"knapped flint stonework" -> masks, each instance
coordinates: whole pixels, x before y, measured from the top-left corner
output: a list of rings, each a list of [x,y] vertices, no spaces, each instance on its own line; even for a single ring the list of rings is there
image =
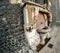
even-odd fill
[[[21,6],[19,5],[21,4],[11,4],[6,0],[7,1],[2,0],[4,1],[0,1],[0,52],[3,53],[18,53],[18,51],[23,50],[23,47],[26,49],[28,48],[28,44],[24,34],[23,23],[24,23],[23,20],[23,11],[22,13],[23,10]],[[28,50],[26,50],[26,51],[27,51]]]

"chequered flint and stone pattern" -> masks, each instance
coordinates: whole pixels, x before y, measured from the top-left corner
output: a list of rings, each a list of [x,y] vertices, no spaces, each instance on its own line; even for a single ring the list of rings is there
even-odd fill
[[[1,0],[0,3],[0,53],[18,53],[18,51],[22,50],[25,46],[26,50],[28,47],[28,43],[25,37],[24,33],[23,24],[24,24],[23,19],[23,11],[22,13],[23,10],[21,6],[19,5],[21,4],[13,4],[13,5],[9,3],[6,1]],[[2,1],[3,1],[3,2],[2,3]]]

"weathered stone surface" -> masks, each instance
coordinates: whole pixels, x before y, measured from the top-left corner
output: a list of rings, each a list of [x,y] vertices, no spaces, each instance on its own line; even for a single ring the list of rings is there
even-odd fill
[[[23,22],[23,16],[21,14],[22,14],[22,7],[20,7],[20,4],[11,4],[9,1],[9,0],[0,0],[0,53],[20,53],[21,50],[21,53],[23,53],[22,51],[23,51],[23,48],[26,48],[26,51],[24,53],[26,52],[26,53],[29,53],[27,52],[27,47],[29,49],[28,44],[26,38],[25,38],[25,35],[23,35],[24,34],[24,31],[23,31],[23,24],[24,22]],[[53,1],[51,0],[52,3],[52,6],[51,9],[52,9],[52,13],[53,13],[53,24],[52,25],[55,25],[56,24],[56,18],[58,16],[58,14],[60,14],[59,10],[58,10],[58,8],[56,9],[57,4],[55,4],[57,0],[54,0]],[[59,44],[60,44],[60,42],[57,42],[56,46],[59,48],[60,47]],[[59,51],[60,49],[57,50],[55,53],[57,52],[57,53],[59,53]],[[58,10],[58,14],[56,14],[57,9]],[[31,53],[33,53],[33,51],[31,50]],[[60,18],[58,19],[59,20]],[[59,38],[56,38],[59,39]],[[60,37],[58,36],[58,37]],[[60,9],[60,8],[59,9]],[[60,16],[60,15],[59,15]],[[30,50],[29,50],[30,51]],[[55,51],[55,50],[54,51]],[[35,53],[35,52],[34,52]],[[53,53],[53,52],[52,53]]]
[[[23,14],[22,10],[23,11],[21,6],[20,8],[20,4],[13,4],[15,5],[8,3],[10,2],[6,1],[2,0],[4,1],[0,1],[0,52],[3,53],[16,53],[20,50],[22,50],[22,46],[23,47],[27,48],[25,47],[29,48],[28,45],[28,44],[25,37],[23,27],[23,22],[24,24],[23,19],[22,12]]]

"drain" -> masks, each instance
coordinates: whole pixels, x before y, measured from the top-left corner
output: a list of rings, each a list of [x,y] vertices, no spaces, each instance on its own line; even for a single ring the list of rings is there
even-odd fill
[[[53,43],[52,45],[51,43],[47,46],[52,49],[53,47]]]

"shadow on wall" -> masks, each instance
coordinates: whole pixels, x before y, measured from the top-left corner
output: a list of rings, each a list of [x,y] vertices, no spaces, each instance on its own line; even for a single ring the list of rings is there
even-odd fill
[[[23,11],[21,6],[19,5],[21,4],[16,3],[18,4],[12,4],[8,1],[10,0],[0,0],[0,53],[12,53],[12,52],[16,53],[14,52],[18,53],[16,51],[20,50],[22,47],[22,46],[26,46],[25,45],[23,42],[26,42],[25,38],[23,34],[24,34],[23,27],[24,22],[23,21],[23,12],[21,11]],[[12,0],[14,1],[16,0]],[[22,45],[21,44],[22,42]]]

